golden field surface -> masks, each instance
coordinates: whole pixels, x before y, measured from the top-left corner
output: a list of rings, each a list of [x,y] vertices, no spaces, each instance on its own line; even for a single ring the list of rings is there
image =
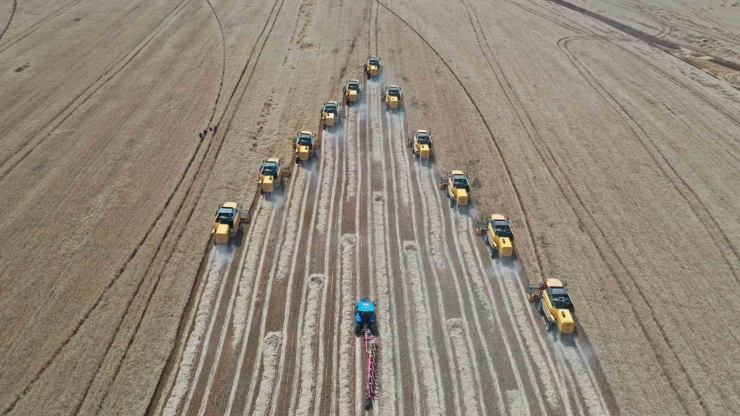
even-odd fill
[[[729,1],[551,0],[131,0],[0,1],[0,227],[0,414],[314,414],[363,414],[365,365],[364,344],[353,332],[355,301],[366,295],[376,301],[380,332],[380,387],[373,411],[384,415],[451,414],[577,415],[594,414],[679,415],[730,414],[740,407],[740,326],[740,146],[740,3]],[[568,281],[579,332],[571,341],[550,334],[524,289],[549,277]],[[280,196],[256,196],[258,167],[267,156],[292,160],[291,137],[305,129],[322,136],[315,161],[295,166]],[[515,236],[516,264],[491,259],[482,239],[474,234],[475,219],[495,213],[509,216]],[[210,233],[215,208],[227,200],[251,209],[251,221],[230,245],[213,246]],[[320,133],[319,110],[325,100],[341,101],[342,87],[351,77],[363,81],[359,102],[342,109],[341,123]],[[473,185],[470,209],[451,207],[435,180],[452,169],[464,169]],[[433,132],[434,164],[419,163],[406,146],[406,137],[418,128]],[[403,87],[403,110],[386,112],[381,97],[384,85]],[[383,66],[379,78],[364,78],[362,66],[370,54],[380,56]]]

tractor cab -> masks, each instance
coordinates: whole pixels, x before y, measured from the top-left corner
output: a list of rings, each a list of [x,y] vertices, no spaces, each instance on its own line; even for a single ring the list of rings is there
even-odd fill
[[[373,303],[369,298],[362,298],[356,303],[355,316],[355,334],[359,336],[365,328],[369,328],[373,337],[378,335],[374,301]]]
[[[368,77],[372,77],[377,76],[380,70],[380,59],[374,56],[370,56],[365,66],[365,72]]]
[[[321,117],[322,123],[324,127],[329,127],[334,126],[339,119],[340,115],[338,109],[338,103],[335,101],[329,101],[325,102],[321,112]]]
[[[228,225],[233,224],[235,218],[237,213],[236,209],[231,207],[220,207],[216,214],[215,222],[219,224],[224,224]]]
[[[315,142],[313,133],[306,131],[302,131],[293,139],[296,160],[296,164],[302,161],[307,161],[314,154]]]
[[[573,304],[565,287],[547,287],[546,291],[551,302],[553,307],[557,309],[566,309],[572,312],[574,308]]]
[[[400,87],[392,85],[385,88],[385,100],[386,109],[390,110],[399,108],[402,105],[403,99],[402,91]]]
[[[279,170],[279,164],[274,161],[267,161],[263,163],[260,172],[261,176],[270,176],[274,178],[277,178]]]
[[[360,81],[352,79],[348,83],[343,89],[345,104],[349,105],[351,103],[356,102],[360,93]]]

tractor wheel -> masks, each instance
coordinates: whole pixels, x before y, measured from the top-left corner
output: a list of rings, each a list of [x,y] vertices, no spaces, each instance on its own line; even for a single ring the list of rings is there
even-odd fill
[[[371,323],[370,326],[370,331],[373,336],[377,337],[379,334],[377,323]]]
[[[362,329],[360,324],[356,322],[355,325],[355,334],[356,336],[360,336],[362,332]]]

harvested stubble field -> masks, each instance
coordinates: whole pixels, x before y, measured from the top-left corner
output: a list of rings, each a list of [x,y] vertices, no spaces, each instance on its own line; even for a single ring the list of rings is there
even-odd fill
[[[731,1],[529,0],[249,0],[68,0],[53,2],[10,0],[0,3],[0,227],[5,238],[0,253],[0,414],[360,414],[363,400],[364,350],[352,327],[354,301],[366,294],[378,302],[381,384],[375,411],[384,414],[727,414],[740,407],[740,331],[735,324],[740,293],[740,99],[738,80],[740,5]],[[371,53],[383,58],[382,79],[363,83],[363,94],[337,129],[326,132],[316,163],[296,168],[280,198],[259,200],[250,224],[234,245],[211,247],[208,234],[215,206],[230,199],[249,206],[257,187],[257,167],[266,156],[290,157],[290,137],[298,130],[316,130],[321,102],[340,98],[344,81],[361,77],[361,65]],[[576,343],[554,342],[524,295],[524,286],[546,277],[566,279],[576,306],[580,331]],[[520,263],[512,268],[492,261],[472,227],[474,217],[497,212],[511,216]],[[456,167],[467,171],[473,184],[473,208],[467,212],[450,209],[434,177]],[[435,139],[435,164],[430,167],[415,162],[404,142],[411,129],[431,129]],[[385,82],[404,88],[405,112],[386,114],[379,96]]]

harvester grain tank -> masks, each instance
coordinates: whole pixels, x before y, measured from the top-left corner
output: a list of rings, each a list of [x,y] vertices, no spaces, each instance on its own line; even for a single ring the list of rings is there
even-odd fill
[[[214,245],[223,244],[227,244],[231,238],[235,237],[242,227],[242,223],[249,222],[249,213],[240,210],[236,202],[226,202],[217,209],[211,233],[214,237]]]
[[[317,141],[313,133],[309,131],[301,131],[293,139],[293,144],[296,163],[305,162],[315,155],[320,144]]]
[[[536,302],[537,308],[543,316],[545,320],[545,325],[548,330],[552,330],[562,335],[570,335],[575,333],[576,329],[574,318],[574,306],[568,292],[567,285],[557,279],[548,279],[536,286],[528,285],[526,291],[527,297],[530,302]]]
[[[500,258],[503,260],[514,260],[516,255],[513,244],[514,236],[510,226],[509,220],[501,214],[492,214],[488,219],[476,221],[475,230],[478,235],[483,235],[490,252],[492,258]]]
[[[340,119],[339,104],[335,101],[328,101],[324,103],[321,112],[321,123],[323,128],[332,127],[339,124]]]
[[[364,69],[365,73],[368,78],[375,77],[380,73],[381,69],[381,60],[377,57],[371,56],[365,64]]]
[[[259,182],[260,194],[272,193],[276,187],[281,188],[283,187],[285,181],[289,178],[291,171],[289,166],[284,166],[281,160],[277,158],[270,158],[263,161],[259,171]]]
[[[470,196],[470,186],[466,174],[460,170],[453,170],[445,176],[440,177],[438,180],[438,185],[440,189],[445,190],[448,197],[451,201],[451,205],[457,204],[459,206],[466,206],[469,204]]]
[[[358,101],[360,93],[361,88],[359,80],[351,79],[347,84],[347,85],[343,87],[343,91],[344,101],[345,105],[349,105]]]
[[[401,89],[399,86],[392,85],[385,87],[384,98],[386,110],[395,110],[401,108],[403,104],[403,94]]]
[[[432,138],[431,133],[425,130],[417,130],[413,135],[407,138],[407,146],[411,147],[413,155],[419,158],[423,161],[426,160],[430,160],[433,155]]]

